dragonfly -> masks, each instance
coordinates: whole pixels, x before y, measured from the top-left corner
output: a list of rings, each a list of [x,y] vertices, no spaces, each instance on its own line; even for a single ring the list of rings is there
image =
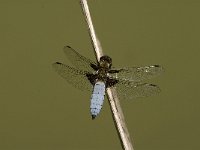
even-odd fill
[[[110,87],[116,87],[118,95],[120,99],[132,99],[142,97],[147,97],[158,93],[162,90],[156,85],[144,82],[146,80],[150,79],[159,75],[163,72],[163,68],[159,65],[154,65],[138,67],[134,67],[116,68],[112,66],[112,60],[110,56],[105,55],[101,57],[99,62],[95,62],[85,57],[80,54],[74,49],[69,46],[65,46],[63,49],[67,57],[74,67],[69,66],[62,63],[58,62],[53,63],[52,65],[55,71],[70,84],[76,88],[85,91],[89,91],[92,93],[91,97],[90,108],[90,112],[93,120],[99,114],[102,108],[106,93],[106,89]]]

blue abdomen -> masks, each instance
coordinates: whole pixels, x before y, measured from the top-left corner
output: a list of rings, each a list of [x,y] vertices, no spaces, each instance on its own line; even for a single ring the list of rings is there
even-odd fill
[[[105,83],[101,81],[97,81],[94,86],[93,91],[91,98],[90,113],[91,111],[92,119],[93,119],[99,114],[102,107],[104,101],[105,91]]]

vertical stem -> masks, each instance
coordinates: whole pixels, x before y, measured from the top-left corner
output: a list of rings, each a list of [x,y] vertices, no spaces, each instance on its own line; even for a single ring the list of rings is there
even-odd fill
[[[126,124],[122,109],[121,110],[121,106],[118,98],[117,95],[116,89],[113,87],[109,88],[107,88],[107,93],[109,100],[111,109],[114,119],[116,128],[117,128],[118,133],[122,146],[124,150],[134,150],[132,145],[130,137],[127,126],[126,125]]]
[[[117,93],[115,88],[107,88],[107,93],[110,104],[111,109],[115,123],[116,128],[121,141],[122,147],[125,150],[133,150],[133,147],[130,138],[129,133],[127,128],[122,110],[120,104],[119,100],[117,96]],[[100,42],[97,37],[93,26],[92,21],[90,14],[89,8],[87,2],[87,0],[82,0],[80,1],[82,8],[83,12],[88,26],[89,32],[92,42],[96,55],[97,60],[99,61],[101,56],[103,56],[103,53]]]
[[[87,23],[89,32],[92,42],[93,47],[95,51],[97,60],[99,61],[101,56],[103,56],[103,53],[100,42],[97,37],[95,32],[91,17],[89,9],[87,2],[87,0],[83,0],[79,1],[81,2],[82,9]]]

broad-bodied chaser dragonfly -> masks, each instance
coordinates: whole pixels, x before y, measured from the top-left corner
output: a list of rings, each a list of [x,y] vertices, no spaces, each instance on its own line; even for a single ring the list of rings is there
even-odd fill
[[[66,55],[71,62],[76,68],[71,67],[63,64],[59,62],[53,63],[53,67],[58,74],[62,77],[69,83],[75,87],[81,90],[87,90],[92,92],[90,108],[90,111],[93,119],[99,114],[103,104],[106,88],[114,86],[117,88],[118,96],[119,94],[120,99],[131,99],[139,97],[146,97],[160,92],[160,88],[156,85],[147,83],[142,83],[143,80],[149,79],[154,77],[160,74],[163,70],[162,66],[156,65],[146,66],[142,67],[138,67],[124,68],[116,69],[112,67],[112,59],[108,56],[101,56],[100,61],[96,63],[89,59],[79,54],[79,53],[69,46],[65,46],[64,51]]]

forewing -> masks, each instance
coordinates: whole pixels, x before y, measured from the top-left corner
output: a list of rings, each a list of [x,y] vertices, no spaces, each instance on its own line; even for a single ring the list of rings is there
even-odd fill
[[[115,73],[109,73],[109,76],[114,79],[121,80],[128,80],[136,82],[142,81],[148,79],[150,79],[159,75],[163,72],[163,68],[161,66],[157,65],[154,65],[150,66],[136,67],[128,68],[116,69],[116,71],[114,70],[113,72]]]
[[[129,81],[122,81],[120,82],[119,82],[115,85],[117,89],[117,92],[121,100],[122,99],[132,99],[142,97],[146,97],[159,93],[161,91],[159,87],[157,85],[145,83],[137,83]]]
[[[93,61],[83,56],[76,51],[72,48],[69,46],[65,46],[64,49],[63,49],[67,57],[76,68],[82,70],[90,72],[92,72],[95,70],[91,67],[94,65],[95,65],[97,64]]]
[[[76,69],[63,64],[61,63],[57,62],[53,64],[52,65],[55,71],[69,83],[75,87],[79,89],[85,91],[83,90],[91,91],[92,89],[92,85],[89,81],[86,75],[87,73],[87,72],[79,70]]]

